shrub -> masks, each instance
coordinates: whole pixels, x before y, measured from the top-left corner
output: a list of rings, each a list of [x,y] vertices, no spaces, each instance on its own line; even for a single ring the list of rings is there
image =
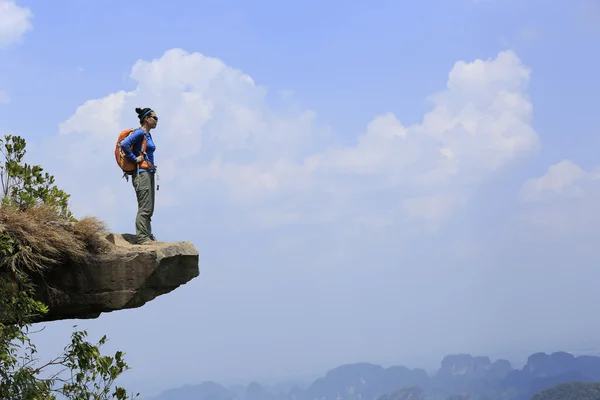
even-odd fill
[[[0,142],[0,151],[4,156],[4,162],[0,161],[0,175],[2,200],[0,204],[0,398],[21,399],[56,399],[58,395],[68,399],[88,399],[101,400],[112,398],[121,400],[129,399],[124,388],[117,386],[111,390],[117,377],[129,367],[123,359],[123,353],[118,350],[113,357],[101,355],[100,348],[107,340],[105,335],[96,345],[86,341],[87,332],[74,330],[70,343],[58,357],[44,363],[35,358],[36,348],[30,339],[30,327],[36,316],[47,313],[48,307],[36,299],[32,276],[42,274],[46,269],[67,262],[90,262],[105,249],[105,243],[98,234],[106,229],[102,222],[92,217],[76,220],[69,209],[68,201],[70,196],[54,185],[54,178],[37,165],[33,166],[23,163],[26,145],[25,140],[17,136],[6,135]]]

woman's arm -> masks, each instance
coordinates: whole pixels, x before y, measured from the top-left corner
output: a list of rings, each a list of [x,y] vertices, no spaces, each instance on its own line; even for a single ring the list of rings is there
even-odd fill
[[[142,129],[139,129],[135,131],[121,142],[121,147],[128,158],[134,162],[137,162],[137,156],[131,151],[130,147],[136,144],[142,140],[144,133]]]

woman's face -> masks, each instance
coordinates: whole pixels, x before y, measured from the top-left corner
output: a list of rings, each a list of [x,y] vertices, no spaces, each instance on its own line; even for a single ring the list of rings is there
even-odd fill
[[[158,123],[158,118],[153,110],[146,118],[146,120],[148,124],[151,128],[156,128],[156,127]]]

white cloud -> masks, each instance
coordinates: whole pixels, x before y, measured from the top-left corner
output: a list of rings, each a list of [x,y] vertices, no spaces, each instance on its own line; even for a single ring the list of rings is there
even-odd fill
[[[392,183],[437,186],[482,179],[488,172],[499,169],[520,156],[538,150],[538,137],[530,125],[532,109],[525,92],[530,72],[512,52],[501,52],[495,60],[456,63],[449,75],[447,89],[431,97],[435,108],[424,116],[422,123],[405,128],[392,113],[376,117],[354,147],[331,150],[324,164],[341,172],[380,175]]]
[[[541,177],[528,180],[522,187],[520,195],[522,200],[528,202],[540,201],[554,195],[573,197],[581,197],[583,194],[583,190],[579,183],[593,179],[593,175],[583,170],[576,164],[570,160],[564,160],[549,167],[547,173]]]
[[[521,219],[536,227],[543,229],[545,235],[552,234],[561,239],[580,237],[588,239],[600,232],[597,227],[600,222],[600,217],[597,212],[597,205],[600,200],[600,167],[587,171],[583,169],[571,160],[563,160],[550,166],[545,174],[537,178],[530,179],[524,183],[519,193],[521,201],[530,205],[522,211]]]
[[[450,216],[454,207],[461,205],[465,201],[460,196],[450,195],[432,195],[420,197],[410,198],[404,201],[403,204],[406,211],[411,215],[417,218],[422,218],[427,221],[433,221],[435,222],[443,220]]]
[[[432,108],[418,124],[404,125],[392,112],[376,116],[351,146],[337,146],[329,128],[318,123],[314,111],[278,113],[269,108],[265,100],[266,89],[256,84],[251,77],[210,57],[173,48],[160,58],[149,61],[140,60],[133,66],[131,76],[138,84],[132,92],[118,92],[82,104],[70,118],[60,125],[60,138],[56,145],[65,153],[77,156],[46,161],[47,168],[72,183],[69,189],[81,212],[115,216],[118,211],[97,202],[105,185],[117,192],[129,191],[130,187],[117,186],[120,175],[112,156],[112,150],[119,130],[136,125],[135,107],[153,107],[161,119],[154,135],[158,146],[157,157],[162,188],[170,194],[168,201],[160,194],[160,207],[177,206],[179,210],[193,210],[195,197],[213,196],[217,202],[234,201],[256,223],[311,223],[352,220],[362,224],[376,216],[376,225],[387,227],[395,223],[410,221],[432,227],[452,217],[454,210],[468,204],[469,193],[477,183],[521,157],[535,153],[539,146],[537,134],[531,126],[532,108],[526,93],[530,72],[512,51],[500,52],[495,59],[457,62],[449,73],[446,89],[431,96]],[[96,168],[80,168],[83,156]]]
[[[32,29],[31,19],[33,15],[29,8],[23,7],[17,5],[14,0],[0,0],[0,49],[5,48],[13,44],[21,42],[23,36]]]

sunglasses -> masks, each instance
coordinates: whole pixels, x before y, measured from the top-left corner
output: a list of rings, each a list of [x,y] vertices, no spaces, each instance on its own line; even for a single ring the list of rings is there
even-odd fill
[[[150,118],[152,118],[156,121],[158,122],[158,117],[156,116],[150,116]]]

